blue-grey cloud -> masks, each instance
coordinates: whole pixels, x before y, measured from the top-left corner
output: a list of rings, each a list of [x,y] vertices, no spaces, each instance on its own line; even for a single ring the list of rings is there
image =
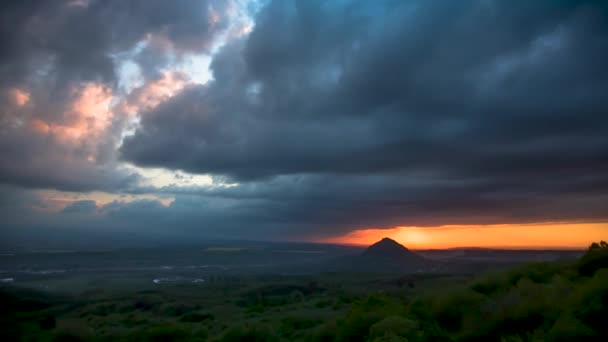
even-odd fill
[[[159,77],[159,71],[189,53],[210,54],[213,42],[227,27],[227,13],[230,9],[227,2],[211,0],[144,1],[140,0],[88,0],[84,1],[62,0],[37,1],[37,0],[5,1],[0,4],[0,40],[2,47],[0,60],[0,183],[36,188],[50,188],[74,191],[102,190],[115,191],[132,183],[138,177],[117,168],[115,161],[116,147],[125,127],[125,117],[117,115],[109,118],[102,136],[89,137],[68,145],[47,134],[32,134],[31,125],[43,122],[47,130],[57,127],[73,125],[75,120],[71,106],[87,84],[103,89],[107,96],[120,95],[118,69],[125,54],[140,62],[143,81],[153,81]],[[23,105],[15,104],[11,94],[17,89],[27,95],[28,101]],[[148,50],[153,50],[154,58],[143,58]],[[141,52],[135,47],[148,42]],[[95,126],[94,122],[84,123],[80,126]],[[92,113],[79,113],[84,116]]]
[[[81,188],[138,193],[161,192],[176,197],[168,207],[156,201],[117,202],[95,209],[99,216],[87,223],[93,226],[111,226],[129,230],[170,231],[212,236],[289,237],[332,235],[356,228],[392,226],[555,221],[603,221],[608,219],[608,115],[608,68],[603,61],[608,59],[608,7],[601,1],[532,1],[515,3],[504,1],[269,1],[256,16],[252,33],[229,41],[212,56],[213,81],[189,88],[141,116],[141,124],[118,150],[121,159],[143,167],[157,167],[208,175],[238,183],[235,187],[197,188],[135,188],[116,175]],[[181,49],[205,49],[191,38],[203,28],[193,23],[179,26],[177,18],[191,14],[172,8],[166,12],[176,14],[168,19],[152,6],[143,6],[154,13],[133,21],[140,28],[117,40],[130,42],[156,27],[172,26],[166,33]],[[151,48],[138,57],[151,76],[166,56]],[[116,20],[117,28],[129,28],[130,20]],[[102,72],[101,62],[90,70]]]
[[[499,1],[425,2],[278,2],[271,2],[257,17],[255,29],[246,40],[233,42],[218,53],[212,66],[216,81],[187,91],[142,117],[142,127],[122,145],[122,158],[143,166],[157,166],[225,176],[242,183],[252,182],[261,193],[274,187],[275,179],[316,179],[320,183],[305,181],[296,190],[288,188],[285,202],[274,202],[273,210],[259,212],[289,223],[312,221],[330,226],[459,223],[468,221],[501,222],[572,219],[606,219],[604,201],[608,183],[608,140],[606,133],[608,102],[603,94],[608,90],[608,70],[602,61],[608,57],[606,7],[595,1],[568,2],[540,1],[517,5]],[[226,189],[238,198],[248,194]]]
[[[94,213],[97,209],[97,205],[95,201],[91,200],[82,200],[73,203],[69,205],[62,210],[63,213],[72,214],[89,214]]]

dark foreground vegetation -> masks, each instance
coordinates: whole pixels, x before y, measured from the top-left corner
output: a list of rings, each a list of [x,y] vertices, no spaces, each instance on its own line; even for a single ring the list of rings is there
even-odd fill
[[[529,264],[512,269],[473,277],[438,275],[381,276],[354,274],[324,274],[317,276],[256,276],[219,278],[199,286],[190,284],[158,286],[145,289],[139,288],[91,289],[75,294],[41,292],[14,286],[5,286],[0,294],[1,311],[0,328],[0,341],[308,341],[608,341],[608,245],[603,242],[591,246],[587,253],[577,261]]]

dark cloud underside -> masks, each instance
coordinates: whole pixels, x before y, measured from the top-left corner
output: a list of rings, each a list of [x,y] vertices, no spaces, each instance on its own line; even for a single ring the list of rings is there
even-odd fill
[[[218,54],[212,67],[217,80],[178,97],[144,116],[141,129],[122,146],[123,158],[145,166],[160,166],[228,176],[240,182],[255,182],[262,189],[273,177],[289,175],[323,180],[323,184],[305,184],[286,202],[287,222],[317,221],[346,226],[447,223],[451,221],[511,221],[603,218],[608,169],[608,102],[604,95],[608,89],[608,39],[605,7],[593,2],[450,2],[427,1],[379,3],[273,2],[259,14],[254,32],[244,41],[236,41]],[[308,197],[310,190],[316,193],[314,200]],[[272,209],[284,213],[282,205]]]
[[[476,224],[560,221],[603,221],[608,219],[608,21],[608,6],[599,1],[351,1],[270,1],[254,16],[255,26],[250,34],[229,39],[217,52],[209,48],[223,27],[210,22],[209,8],[229,12],[232,8],[208,1],[153,2],[145,1],[98,1],[72,15],[48,2],[25,2],[3,11],[2,36],[7,45],[0,56],[5,85],[26,84],[40,61],[52,54],[56,80],[96,80],[115,88],[116,76],[110,55],[131,46],[148,34],[162,35],[178,55],[182,51],[213,54],[211,68],[214,79],[203,85],[189,86],[169,100],[142,114],[139,128],[117,150],[110,148],[110,155],[142,167],[155,167],[210,175],[239,185],[229,188],[183,189],[173,187],[158,189],[133,187],[138,176],[120,173],[114,165],[96,165],[93,172],[78,165],[67,169],[17,153],[17,142],[32,156],[44,149],[43,144],[13,132],[0,138],[6,158],[0,157],[0,179],[7,183],[36,187],[171,194],[177,199],[168,207],[149,201],[91,207],[91,202],[68,206],[66,214],[94,212],[110,224],[167,228],[217,235],[292,237],[335,235],[355,228],[406,225]],[[155,77],[168,58],[157,45],[140,53],[138,61],[144,75]],[[47,177],[30,176],[34,169],[54,165]],[[40,27],[32,25],[43,12],[55,19]],[[60,92],[50,103],[60,107],[65,101]],[[8,18],[28,17],[28,30],[21,20]]]

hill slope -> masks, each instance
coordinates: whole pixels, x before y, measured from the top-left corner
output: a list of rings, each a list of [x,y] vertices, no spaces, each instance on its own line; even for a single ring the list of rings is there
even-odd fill
[[[394,240],[387,238],[383,238],[383,239],[375,243],[367,248],[362,254],[365,258],[382,258],[394,260],[399,261],[418,261],[422,260],[422,258]]]
[[[404,246],[393,240],[388,238],[384,238],[370,246],[362,254],[336,259],[329,267],[332,271],[349,272],[384,273],[403,273],[426,272],[431,271],[434,263],[429,260],[422,257],[411,251]]]

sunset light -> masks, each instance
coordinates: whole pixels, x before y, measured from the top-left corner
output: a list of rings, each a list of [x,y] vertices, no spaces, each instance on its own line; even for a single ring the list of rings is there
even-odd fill
[[[608,62],[608,1],[582,0],[20,0],[0,2],[0,341],[224,341],[407,341],[411,342],[532,341],[608,341]]]
[[[343,236],[322,240],[326,242],[359,245],[368,245],[385,237],[389,237],[411,248],[418,249],[434,249],[466,247],[507,248],[521,249],[526,248],[539,248],[543,249],[552,248],[586,248],[591,241],[604,239],[608,228],[608,223],[603,222],[599,223],[551,223],[529,224],[479,225],[452,225],[436,227],[399,227],[388,229],[367,229],[355,230]]]

